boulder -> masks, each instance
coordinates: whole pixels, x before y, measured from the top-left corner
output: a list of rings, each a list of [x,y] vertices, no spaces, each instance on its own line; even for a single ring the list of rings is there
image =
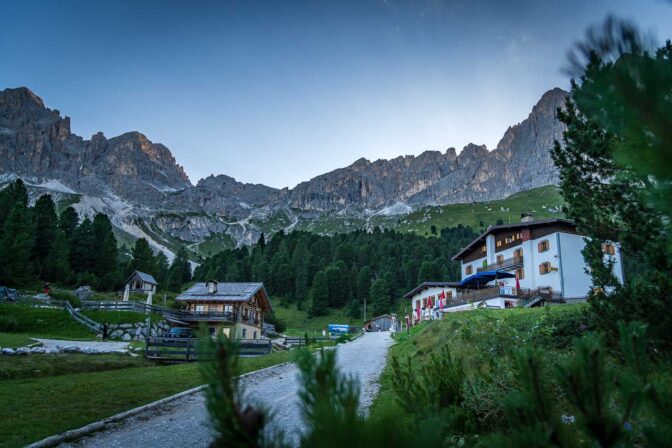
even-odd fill
[[[132,338],[130,334],[126,333],[125,332],[121,338],[124,341],[131,341]]]
[[[15,350],[15,354],[18,355],[28,355],[31,353],[30,348],[26,347],[20,347]]]
[[[46,349],[42,347],[32,347],[29,351],[33,354],[44,354],[46,353]]]
[[[59,350],[63,353],[81,353],[81,349],[79,347],[75,346],[65,346],[67,347],[63,347]]]
[[[87,354],[96,354],[100,353],[99,351],[93,348],[88,347],[81,350],[82,353]]]
[[[2,354],[5,355],[15,355],[15,351],[13,349],[9,348],[3,348],[2,350]]]
[[[81,286],[79,287],[73,291],[74,295],[81,301],[84,301],[89,300],[92,298],[93,294],[92,288],[89,286]]]

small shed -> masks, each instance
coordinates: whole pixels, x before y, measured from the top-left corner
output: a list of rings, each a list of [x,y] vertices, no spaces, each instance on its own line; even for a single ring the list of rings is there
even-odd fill
[[[368,321],[364,323],[364,327],[365,331],[370,332],[387,331],[396,332],[400,332],[401,328],[401,323],[395,314],[386,314],[379,316],[375,317]]]
[[[129,292],[140,292],[148,294],[150,293],[155,294],[158,284],[152,275],[136,270],[135,270],[128,279],[127,283],[127,287]]]

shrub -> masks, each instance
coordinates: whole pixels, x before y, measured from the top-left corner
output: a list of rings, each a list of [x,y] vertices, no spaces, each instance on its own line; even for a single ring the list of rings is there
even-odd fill
[[[11,316],[0,316],[0,331],[5,332],[19,332],[19,322],[15,317]]]
[[[54,290],[50,292],[50,298],[61,301],[67,301],[74,308],[81,308],[81,303],[80,299],[69,291],[61,290]]]

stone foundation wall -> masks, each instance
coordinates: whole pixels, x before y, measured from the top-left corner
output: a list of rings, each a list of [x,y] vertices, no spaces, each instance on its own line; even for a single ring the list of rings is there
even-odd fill
[[[111,324],[108,329],[108,336],[112,339],[119,339],[123,341],[143,341],[146,336],[146,325],[144,321],[132,324]],[[150,336],[154,337],[162,335],[170,331],[171,326],[165,321],[162,321],[150,324]],[[140,328],[140,337],[137,336],[137,329]],[[98,335],[102,337],[102,333]]]

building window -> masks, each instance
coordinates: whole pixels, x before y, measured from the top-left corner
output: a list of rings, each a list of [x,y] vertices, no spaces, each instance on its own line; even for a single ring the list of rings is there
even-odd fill
[[[484,253],[486,253],[487,250],[486,245],[483,245],[481,248],[481,252]]]
[[[447,299],[451,299],[452,297],[452,290],[451,290],[444,292],[446,293],[446,297]]]
[[[500,266],[504,263],[504,256],[502,255],[497,255],[496,262],[497,260],[497,265]]]
[[[525,278],[524,271],[524,269],[523,268],[519,268],[515,270],[515,274],[518,280],[521,280]]]
[[[242,339],[245,339],[246,337],[247,331],[244,327],[242,330]]]
[[[199,304],[195,305],[195,312],[200,313],[201,313],[205,311],[204,306],[203,304]]]
[[[514,262],[519,263],[521,263],[523,258],[523,253],[522,249],[518,248],[520,249],[516,249],[513,253]]]
[[[471,275],[473,273],[473,269],[472,265],[468,265],[467,267],[466,265],[465,274],[467,275]]]
[[[602,244],[602,250],[605,254],[613,256],[617,255],[616,254],[616,249],[614,244],[610,243],[606,243]]]
[[[253,333],[253,339],[257,339],[257,333],[255,330]]]
[[[538,252],[544,252],[549,250],[550,246],[550,245],[548,240],[544,240],[538,243]]]
[[[502,240],[498,240],[496,243],[496,247],[501,247],[502,245]]]
[[[551,266],[550,262],[544,262],[539,265],[539,271],[541,275],[547,274],[551,272],[552,269]]]

